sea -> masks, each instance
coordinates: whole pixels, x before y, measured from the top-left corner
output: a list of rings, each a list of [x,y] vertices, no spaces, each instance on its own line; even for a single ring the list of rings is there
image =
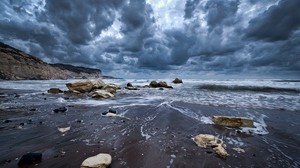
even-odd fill
[[[59,88],[67,91],[66,83],[78,81],[73,79],[71,80],[36,80],[0,81],[0,89],[16,89],[15,95],[6,95],[0,91],[1,104],[0,109],[37,108],[37,112],[31,114],[34,121],[45,120],[48,128],[58,127],[62,123],[69,123],[72,127],[73,132],[82,134],[90,131],[90,134],[83,136],[75,136],[73,141],[80,141],[92,146],[101,141],[106,132],[113,132],[112,137],[125,141],[132,136],[139,139],[138,143],[142,143],[146,146],[150,144],[159,144],[163,147],[170,145],[182,147],[170,151],[170,157],[173,159],[177,150],[182,150],[186,153],[193,151],[194,147],[191,138],[200,133],[210,133],[222,139],[228,145],[231,159],[216,164],[222,163],[223,167],[244,167],[248,160],[248,167],[266,167],[262,165],[273,167],[299,167],[299,139],[300,135],[299,131],[300,93],[300,80],[256,79],[207,80],[201,79],[183,79],[183,84],[173,84],[171,79],[156,79],[156,81],[165,81],[174,88],[168,89],[144,88],[153,80],[149,79],[102,79],[106,83],[112,83],[122,86],[114,97],[109,99],[94,99],[87,95],[70,96],[62,94],[56,95],[47,93],[48,88]],[[214,125],[212,115],[225,115],[251,118],[254,122],[254,128],[220,128]],[[115,124],[118,120],[111,121],[101,117],[102,109],[116,109],[119,116],[127,122]],[[47,108],[56,108],[61,105],[72,110],[66,115],[52,115]],[[176,135],[179,139],[177,144],[171,139],[163,139],[174,134],[179,130],[183,133]],[[231,147],[238,147],[246,150],[245,154],[235,154]],[[128,90],[124,88],[129,82],[140,90]],[[87,123],[94,121],[95,125],[85,124],[80,125],[76,121],[78,118]],[[126,154],[121,152],[119,158]],[[12,120],[21,119],[16,116]],[[127,151],[120,147],[119,151]],[[76,123],[70,124],[73,119]],[[177,163],[182,163],[179,158]],[[168,165],[172,166],[173,160]],[[164,152],[160,153],[163,157]]]
[[[165,81],[174,88],[161,90],[153,89],[146,89],[142,88],[136,91],[131,91],[124,89],[119,91],[115,98],[103,101],[101,101],[89,98],[79,98],[70,103],[82,104],[94,106],[106,104],[120,105],[143,105],[152,104],[156,102],[162,102],[167,103],[177,101],[196,104],[213,106],[238,107],[258,109],[270,109],[298,111],[300,110],[300,80],[277,80],[279,79],[257,80],[253,79],[249,80],[213,80],[191,79],[183,79],[183,84],[172,84],[172,79],[159,79],[158,81]],[[0,81],[0,88],[11,89],[31,90],[34,92],[27,95],[22,95],[30,97],[33,94],[46,93],[49,88],[57,87],[63,90],[67,90],[65,83],[72,82],[79,80],[71,80],[31,80],[9,81]],[[153,80],[149,79],[104,79],[104,83],[112,83],[120,85],[123,89],[129,82],[136,86],[144,86],[149,84]],[[63,99],[59,99],[56,101],[64,101]]]

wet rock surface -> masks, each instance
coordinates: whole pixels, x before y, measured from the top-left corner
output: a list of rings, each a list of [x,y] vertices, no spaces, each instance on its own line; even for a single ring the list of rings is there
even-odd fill
[[[249,118],[243,117],[226,116],[213,116],[213,118],[212,119],[215,124],[220,125],[232,127],[252,127],[253,129],[254,125],[253,120]]]

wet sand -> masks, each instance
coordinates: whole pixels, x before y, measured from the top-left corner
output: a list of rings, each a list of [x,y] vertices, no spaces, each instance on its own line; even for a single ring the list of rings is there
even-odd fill
[[[31,91],[11,90],[0,89],[0,102],[7,105],[0,108],[0,167],[16,167],[20,157],[28,152],[39,152],[43,153],[42,161],[30,167],[79,167],[83,160],[99,153],[109,153],[114,158],[110,167],[114,168],[121,167],[163,167],[281,167],[300,167],[300,161],[300,111],[269,110],[206,106],[175,101],[171,103],[172,108],[168,105],[145,105],[127,106],[115,108],[118,113],[126,117],[109,117],[101,116],[102,112],[106,111],[112,106],[106,105],[93,106],[83,105],[70,105],[53,101],[60,97],[64,97],[68,100],[76,99],[76,97],[68,96],[62,94],[54,95],[38,93],[30,99],[21,96]],[[265,135],[254,134],[250,135],[238,132],[234,129],[204,123],[196,119],[183,114],[180,109],[196,112],[199,116],[230,115],[242,116],[246,113],[252,113],[256,115],[266,115],[264,119],[269,133]],[[197,146],[191,138],[201,133],[206,133],[219,136],[227,146],[227,151],[231,155],[224,160],[214,153],[212,149],[204,149]],[[53,110],[60,107],[65,107],[69,110],[64,113],[54,113]],[[71,130],[65,133],[58,132],[57,128],[71,126]],[[231,148],[238,147],[245,149],[245,153],[238,153]],[[11,120],[7,124],[5,120]]]

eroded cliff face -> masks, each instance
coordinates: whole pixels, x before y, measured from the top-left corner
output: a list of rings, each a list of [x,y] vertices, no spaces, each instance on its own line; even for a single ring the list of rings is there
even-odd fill
[[[6,44],[0,43],[0,79],[9,80],[39,80],[58,79],[62,79],[85,78],[97,78],[101,77],[101,71],[97,69],[93,69],[89,68],[79,67],[63,64],[48,64],[39,59],[35,57],[25,53]]]

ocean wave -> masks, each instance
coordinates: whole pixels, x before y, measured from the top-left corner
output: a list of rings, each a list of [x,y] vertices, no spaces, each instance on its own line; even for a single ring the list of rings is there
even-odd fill
[[[281,92],[296,93],[300,93],[300,89],[296,88],[285,88],[266,86],[250,86],[232,85],[226,85],[208,84],[204,84],[196,86],[197,89],[203,90],[220,91],[245,91],[262,92]]]

